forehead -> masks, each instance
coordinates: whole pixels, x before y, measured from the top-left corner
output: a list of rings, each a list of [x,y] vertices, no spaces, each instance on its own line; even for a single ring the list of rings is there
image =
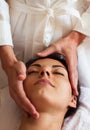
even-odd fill
[[[48,66],[59,65],[63,67],[64,69],[65,67],[60,61],[53,59],[49,58],[45,58],[43,59],[39,59],[31,64],[30,66],[33,66],[35,64],[40,64],[42,66]]]

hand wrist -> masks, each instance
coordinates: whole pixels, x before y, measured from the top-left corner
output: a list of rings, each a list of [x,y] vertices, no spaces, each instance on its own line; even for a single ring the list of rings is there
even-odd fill
[[[73,40],[75,42],[73,43],[77,45],[75,46],[77,46],[82,43],[82,42],[85,38],[86,36],[85,35],[81,33],[76,31],[72,31],[69,35],[70,36],[66,36],[69,38]]]
[[[2,67],[6,72],[9,68],[10,70],[10,68],[13,64],[17,62],[17,60],[13,50],[11,46],[1,46],[0,49],[0,56]]]

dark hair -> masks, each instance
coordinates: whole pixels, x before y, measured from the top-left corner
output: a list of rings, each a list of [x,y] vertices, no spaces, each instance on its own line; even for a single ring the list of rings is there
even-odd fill
[[[62,54],[56,53],[54,53],[47,56],[43,57],[38,57],[31,59],[26,63],[26,67],[28,68],[32,63],[38,60],[48,58],[57,60],[61,62],[66,68],[68,70],[67,64],[65,58]]]
[[[68,72],[68,68],[65,58],[65,56],[61,54],[57,53],[52,53],[54,54],[51,54],[45,57],[38,57],[31,59],[26,63],[26,67],[28,68],[32,63],[40,59],[50,58],[53,59],[60,61],[66,68]],[[65,118],[74,114],[78,108],[80,103],[79,104],[80,90],[79,83],[78,86],[77,85],[79,94],[77,97],[77,104],[76,108],[74,108],[70,107],[65,116]]]

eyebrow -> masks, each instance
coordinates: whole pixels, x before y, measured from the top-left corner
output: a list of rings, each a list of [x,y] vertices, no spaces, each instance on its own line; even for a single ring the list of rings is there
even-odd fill
[[[52,68],[55,68],[60,67],[66,69],[64,66],[60,65],[52,65]],[[34,66],[41,67],[41,65],[39,64],[33,64],[30,66]]]
[[[41,65],[39,64],[33,64],[29,66],[34,66],[41,67]]]
[[[59,67],[66,68],[64,66],[60,65],[53,65],[52,67],[54,68]]]

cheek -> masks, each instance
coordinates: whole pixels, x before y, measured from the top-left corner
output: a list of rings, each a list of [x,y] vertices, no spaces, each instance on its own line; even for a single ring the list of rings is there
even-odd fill
[[[70,101],[72,93],[71,85],[70,84],[68,80],[61,80],[60,82],[60,80],[56,82],[57,84],[57,94],[59,99],[62,103],[66,103],[66,104]]]
[[[60,78],[56,77],[58,78],[54,78],[54,82],[55,82],[57,88],[62,90],[62,93],[66,91],[67,93],[67,91],[70,92],[71,92],[71,85],[68,79],[69,78],[62,78],[64,77]],[[64,91],[63,92],[63,90],[64,90]]]
[[[24,84],[24,86],[28,86],[26,87],[31,86],[32,86],[35,81],[35,78],[31,77],[33,76],[29,76],[25,79]]]

